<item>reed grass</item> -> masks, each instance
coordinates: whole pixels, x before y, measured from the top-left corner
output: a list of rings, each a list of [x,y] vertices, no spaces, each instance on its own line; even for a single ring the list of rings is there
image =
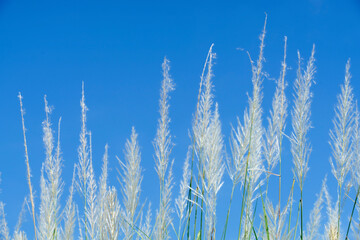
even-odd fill
[[[52,110],[45,95],[45,119],[42,124],[45,155],[40,178],[39,206],[35,206],[35,191],[33,187],[27,143],[23,102],[23,96],[19,94],[20,109],[25,152],[26,176],[29,193],[25,202],[32,220],[33,231],[23,232],[21,224],[26,211],[22,211],[16,228],[10,232],[6,219],[6,204],[0,201],[0,239],[11,240],[37,239],[42,240],[71,240],[75,239],[98,240],[110,239],[201,240],[229,239],[229,234],[243,240],[260,239],[274,240],[307,239],[360,239],[359,201],[360,177],[360,135],[359,114],[351,85],[350,60],[346,63],[344,81],[340,88],[330,138],[331,167],[333,175],[337,182],[337,198],[334,204],[324,180],[315,203],[303,202],[306,193],[305,179],[311,164],[311,146],[309,135],[312,126],[311,121],[312,86],[315,78],[315,46],[304,68],[298,51],[297,77],[293,83],[293,103],[289,102],[286,90],[289,81],[286,77],[289,70],[287,66],[287,40],[285,36],[280,75],[275,82],[275,89],[270,112],[265,115],[263,109],[263,81],[270,77],[264,71],[267,16],[260,37],[260,46],[257,60],[253,61],[250,54],[252,91],[248,98],[248,104],[243,115],[231,129],[229,143],[223,131],[220,114],[222,108],[216,101],[214,93],[215,83],[214,67],[216,56],[213,43],[209,48],[201,75],[195,111],[190,133],[189,148],[183,163],[182,178],[177,182],[173,174],[173,163],[182,159],[173,159],[172,150],[175,146],[171,132],[170,93],[176,88],[170,73],[170,61],[165,57],[162,66],[163,77],[161,83],[159,105],[159,118],[153,143],[155,168],[159,181],[159,201],[154,213],[150,203],[143,201],[141,195],[142,174],[141,147],[138,141],[138,134],[133,127],[126,143],[124,160],[119,160],[118,179],[122,187],[118,188],[109,181],[110,156],[108,144],[105,149],[100,177],[96,177],[93,165],[92,148],[92,134],[87,128],[87,110],[84,83],[81,91],[80,110],[81,128],[79,137],[78,162],[74,164],[73,178],[68,187],[62,177],[62,161],[60,132],[61,117],[55,132],[51,120]],[[284,151],[290,151],[293,164],[293,176],[291,188],[282,187],[284,171],[282,164]],[[228,182],[227,178],[231,179],[231,191],[226,199],[219,199],[218,194]],[[223,226],[219,226],[218,204],[224,204],[227,208]],[[276,199],[270,199],[269,188],[278,190]],[[344,203],[347,198],[354,199],[349,206]],[[305,209],[311,209],[309,217],[305,217]],[[284,142],[290,143],[290,149],[284,149]],[[240,212],[231,211],[235,203]],[[284,129],[291,120],[291,130]],[[277,186],[270,186],[273,177]],[[66,197],[64,189],[69,189]],[[227,145],[231,153],[227,154]]]

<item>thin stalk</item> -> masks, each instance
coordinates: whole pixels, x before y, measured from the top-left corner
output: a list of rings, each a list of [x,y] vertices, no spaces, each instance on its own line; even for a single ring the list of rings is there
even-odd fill
[[[258,240],[256,232],[254,227],[252,228],[253,230],[253,232],[256,240]]]
[[[184,231],[183,231],[181,240],[183,240],[186,232],[187,235],[187,239],[190,239],[189,232],[187,232],[187,230],[190,231],[190,216],[192,212],[193,206],[194,204],[190,201],[188,201],[188,204],[191,204],[189,205],[188,218],[187,225],[184,226]],[[195,201],[195,197],[196,197],[194,194],[194,200],[192,201]]]
[[[195,239],[196,234],[196,230],[197,216],[197,210],[198,196],[195,197],[194,195],[195,199],[196,198],[195,210],[194,225],[194,236],[193,234],[194,238],[192,239]]]
[[[355,200],[353,206],[349,222],[346,235],[345,240],[349,239],[348,238],[348,235],[349,233],[352,220],[353,216],[357,201],[360,191],[360,187],[359,185],[357,192]]]
[[[251,151],[251,147],[250,144],[249,144],[249,148],[246,163],[245,174],[244,185],[242,201],[241,209],[240,220],[238,236],[238,240],[240,240],[241,229],[243,213],[244,207],[244,203],[245,205],[244,199],[246,191],[245,187],[246,187],[247,182],[248,168],[249,160]],[[251,114],[251,118],[250,120],[251,124],[250,129],[249,143],[250,143],[251,143],[252,137],[253,119],[253,114]]]
[[[240,221],[238,235],[238,240],[240,240],[241,231],[241,227],[242,223],[243,213],[245,201],[246,186],[247,182],[247,178],[248,164],[249,155],[248,154],[247,161],[247,162],[245,170],[245,177],[243,191],[242,202],[241,206]]]
[[[195,150],[195,139],[193,135],[193,145],[192,149],[191,166],[191,170],[189,186],[188,197],[188,199],[191,199],[192,191],[193,172],[193,166],[195,153],[194,148]],[[190,229],[191,211],[192,207],[189,206],[191,206],[191,202],[188,201],[187,204],[188,217],[187,222],[187,240],[191,239],[190,238]]]
[[[300,201],[301,213],[301,230],[300,239],[303,240],[303,192],[301,188],[301,197]]]
[[[263,209],[264,214],[265,228],[267,236],[267,240],[270,240],[270,238],[268,224],[266,210],[265,204],[264,202],[263,195],[260,187],[261,195],[261,197]]]
[[[226,220],[224,228],[221,239],[224,239],[225,240],[226,236],[227,227],[228,223],[229,215],[231,207],[233,196],[233,195],[235,188],[235,186],[237,185],[233,184],[231,194],[229,205],[228,209],[227,214]]]
[[[201,209],[200,220],[200,240],[202,240],[202,236],[203,220],[203,208],[204,200],[202,197],[201,202],[201,207],[200,211]],[[202,196],[204,196],[204,186],[202,186]],[[203,176],[204,174],[204,169],[203,171]]]
[[[296,235],[298,224],[299,215],[301,202],[299,202],[298,210],[297,215],[295,228],[294,235],[294,240],[296,239]]]
[[[256,239],[258,239],[257,236],[255,229],[253,225],[253,224],[255,217],[256,210],[257,206],[257,202],[256,201],[255,210],[254,208],[253,218],[251,222],[251,227],[253,231],[255,238]],[[251,234],[249,234],[249,240],[251,239]]]
[[[250,221],[251,223],[251,228],[253,231],[256,238],[257,240],[257,237],[255,229],[253,224],[254,222],[256,212],[257,208],[257,200],[256,202],[252,218]],[[248,240],[251,240],[251,231],[250,229],[250,233],[248,237]]]
[[[198,95],[197,102],[195,117],[195,121],[194,121],[196,124],[198,117],[198,111],[200,103],[200,100],[203,82],[205,72],[207,63],[210,56],[210,50],[207,55],[205,63],[203,67],[202,74],[200,80]],[[193,141],[192,145],[193,145],[192,151],[191,170],[191,176],[189,186],[189,190],[188,199],[191,199],[192,190],[193,172],[193,165],[195,153],[195,137],[193,132]],[[187,240],[189,240],[190,234],[190,219],[191,221],[190,214],[190,206],[189,202],[187,206],[188,208],[188,217],[187,226],[188,224],[187,233]],[[212,47],[214,45],[211,45],[211,49]]]

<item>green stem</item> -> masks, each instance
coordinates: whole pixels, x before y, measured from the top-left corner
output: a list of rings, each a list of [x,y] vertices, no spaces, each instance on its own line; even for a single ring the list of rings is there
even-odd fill
[[[260,187],[261,195],[261,197],[263,209],[264,214],[265,228],[267,236],[267,240],[270,240],[270,236],[269,231],[267,218],[266,209],[263,197],[263,195]]]
[[[201,201],[201,207],[200,211],[201,210],[200,225],[200,240],[202,240],[202,236],[203,220],[203,205],[204,201],[202,197]],[[204,189],[202,186],[202,196],[204,195]]]
[[[229,205],[228,209],[227,214],[226,220],[224,228],[221,239],[224,239],[225,240],[226,236],[227,227],[228,223],[229,215],[231,207],[233,196],[233,195],[235,188],[236,185],[233,183],[231,194]]]
[[[193,239],[196,239],[196,230],[197,216],[197,210],[198,196],[196,196],[195,212],[194,223],[194,232]]]
[[[193,135],[192,151],[191,164],[191,175],[190,179],[188,195],[188,199],[191,199],[192,191],[193,172],[193,166],[195,154],[195,139]],[[187,205],[188,216],[187,223],[187,240],[191,239],[190,238],[190,229],[191,211],[191,204],[188,200]]]
[[[300,203],[301,207],[300,205],[301,209],[301,230],[300,239],[303,240],[303,192],[301,188],[301,196]]]
[[[257,207],[257,203],[256,201],[255,207],[252,218],[250,221],[251,221],[251,228],[253,231],[255,238],[256,239],[258,239],[257,236],[253,223],[254,223],[255,216]],[[251,229],[250,232],[248,239],[249,240],[251,239]]]
[[[252,131],[253,124],[251,124],[250,129],[249,144],[249,148],[246,163],[245,173],[244,186],[242,200],[241,210],[240,219],[239,229],[238,236],[238,240],[240,240],[241,230],[242,220],[244,207],[245,201],[244,201],[246,190],[247,181],[248,169],[250,155],[251,151],[251,147]],[[253,117],[251,114],[251,121],[249,122],[253,123]]]
[[[349,222],[346,235],[345,240],[349,239],[348,238],[348,236],[352,220],[354,212],[356,205],[360,190],[360,186],[359,185],[357,192],[355,200],[353,206]]]
[[[245,177],[243,189],[242,202],[241,206],[240,221],[238,235],[238,240],[240,240],[241,230],[242,221],[244,208],[245,202],[245,197],[246,189],[247,179],[248,163],[248,159],[247,162],[245,170]]]
[[[297,214],[296,222],[294,234],[294,240],[296,239],[296,236],[298,224],[299,214],[301,202],[299,202],[299,204]]]

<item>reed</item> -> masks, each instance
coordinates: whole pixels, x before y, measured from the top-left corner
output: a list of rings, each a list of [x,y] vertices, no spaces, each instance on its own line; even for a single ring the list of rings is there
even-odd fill
[[[216,57],[213,43],[209,48],[201,75],[196,106],[190,133],[189,147],[183,165],[181,179],[175,179],[179,171],[173,172],[173,163],[184,158],[175,158],[171,153],[175,146],[171,132],[170,103],[170,93],[176,88],[170,73],[170,62],[166,57],[162,64],[162,77],[159,104],[159,118],[153,143],[155,168],[159,181],[159,200],[154,213],[149,202],[143,201],[141,186],[144,179],[140,144],[134,126],[126,143],[123,160],[118,157],[120,189],[110,181],[111,156],[109,146],[105,145],[100,176],[97,177],[93,164],[92,133],[87,127],[87,107],[85,103],[84,82],[81,90],[80,111],[81,128],[79,137],[78,160],[74,165],[73,177],[68,187],[62,177],[62,160],[60,131],[61,117],[55,132],[51,120],[52,108],[45,97],[45,119],[42,124],[45,155],[40,178],[40,193],[37,200],[32,182],[24,116],[23,97],[19,94],[20,109],[25,152],[26,178],[29,191],[16,228],[10,231],[6,218],[6,204],[0,201],[0,238],[7,240],[63,240],[83,239],[90,240],[145,239],[164,240],[173,239],[182,240],[187,239],[202,240],[229,239],[229,231],[240,240],[261,239],[274,240],[311,239],[360,239],[359,208],[360,178],[360,135],[359,114],[350,80],[350,60],[346,63],[344,80],[337,98],[333,127],[330,131],[330,163],[333,175],[337,182],[337,197],[334,203],[328,189],[325,177],[315,203],[304,201],[307,191],[305,180],[311,164],[311,145],[309,135],[312,126],[311,119],[312,88],[315,77],[315,45],[304,68],[298,51],[298,65],[293,86],[293,103],[287,95],[288,74],[287,59],[287,40],[285,36],[283,58],[279,77],[275,81],[275,89],[270,110],[266,115],[263,109],[263,83],[268,77],[264,70],[267,16],[260,37],[260,45],[257,60],[253,61],[250,55],[252,88],[244,114],[231,129],[229,143],[222,130],[221,105],[217,103],[214,92],[215,78],[214,69]],[[285,169],[281,166],[286,152],[290,152],[293,165],[293,176],[291,188],[287,189],[282,186]],[[26,205],[29,210],[34,230],[27,232],[22,229],[22,220],[26,212]],[[218,204],[224,204],[227,209],[223,226],[219,226]],[[220,199],[219,194],[225,184],[230,184],[228,198]],[[270,189],[277,189],[275,198],[271,199]],[[353,201],[348,207],[344,202],[347,198]],[[236,204],[240,212],[233,212],[232,207]],[[310,213],[308,218],[304,216],[308,208]],[[174,189],[180,191],[173,198]],[[273,177],[277,184],[272,185]],[[291,130],[285,128],[289,123]]]

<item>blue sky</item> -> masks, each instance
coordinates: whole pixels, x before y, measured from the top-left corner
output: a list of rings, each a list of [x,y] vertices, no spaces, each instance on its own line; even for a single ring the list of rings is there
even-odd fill
[[[109,143],[111,184],[120,187],[116,180],[118,164],[115,156],[123,157],[124,145],[133,125],[139,134],[144,172],[142,200],[149,199],[156,207],[158,199],[157,177],[154,166],[152,141],[155,135],[158,113],[158,102],[161,77],[161,64],[165,55],[171,62],[171,74],[177,86],[171,97],[171,129],[175,144],[172,156],[175,160],[174,169],[175,178],[174,195],[177,195],[180,171],[190,140],[188,136],[196,101],[201,70],[209,47],[213,42],[217,57],[214,69],[215,98],[219,105],[225,143],[229,142],[231,124],[235,125],[237,116],[242,118],[247,102],[247,93],[251,91],[251,72],[249,60],[244,50],[249,51],[254,59],[258,55],[259,35],[262,29],[266,11],[268,18],[265,53],[266,62],[264,68],[270,77],[264,81],[264,113],[268,112],[275,85],[271,78],[278,77],[283,53],[284,36],[288,36],[288,55],[287,96],[292,101],[292,86],[297,66],[297,49],[305,60],[309,57],[312,45],[316,45],[316,84],[313,88],[312,121],[313,128],[310,133],[312,152],[310,159],[310,169],[305,184],[304,200],[309,211],[312,206],[324,176],[328,173],[329,185],[336,186],[330,171],[329,159],[330,155],[329,136],[339,86],[343,81],[346,60],[351,57],[354,93],[358,99],[360,92],[360,2],[355,0],[337,1],[314,0],[310,1],[80,1],[37,1],[1,0],[0,5],[0,143],[1,200],[6,203],[7,218],[11,229],[15,226],[23,199],[28,193],[19,107],[17,95],[20,90],[24,96],[25,116],[33,184],[39,197],[39,177],[44,154],[41,124],[45,116],[43,98],[47,94],[50,105],[54,106],[52,118],[55,127],[58,117],[62,117],[61,139],[63,156],[63,178],[66,182],[64,193],[66,197],[72,173],[73,164],[77,162],[77,147],[79,143],[81,82],[85,83],[86,101],[89,108],[88,117],[88,128],[92,131],[95,173],[99,175],[104,145]],[[292,177],[292,159],[289,151],[284,151],[284,191],[288,192]],[[219,204],[218,217],[223,218],[231,187],[229,177],[225,174],[223,187],[219,194],[224,204]],[[291,131],[290,117],[287,122],[287,133]],[[28,215],[24,228],[32,224]],[[239,205],[234,204],[234,213],[239,212]],[[235,222],[237,227],[238,216],[232,216]],[[335,193],[336,189],[330,187],[331,193]],[[238,192],[235,202],[240,200]],[[221,218],[218,225],[223,227]]]

